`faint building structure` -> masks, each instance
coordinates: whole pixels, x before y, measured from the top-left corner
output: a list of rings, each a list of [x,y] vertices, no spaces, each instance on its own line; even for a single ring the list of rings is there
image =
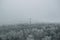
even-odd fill
[[[45,36],[46,37],[41,39],[43,40],[51,40],[51,36]]]
[[[27,40],[34,40],[34,36],[30,34],[29,36],[28,34]]]

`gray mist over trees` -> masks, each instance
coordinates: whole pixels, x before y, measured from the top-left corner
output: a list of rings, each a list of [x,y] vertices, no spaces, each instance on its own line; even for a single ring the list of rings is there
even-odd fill
[[[32,19],[32,23],[38,22],[36,23],[40,22],[38,23],[43,22],[60,22],[60,0],[0,0],[0,24],[9,24],[22,23],[28,23],[29,21],[30,16]]]

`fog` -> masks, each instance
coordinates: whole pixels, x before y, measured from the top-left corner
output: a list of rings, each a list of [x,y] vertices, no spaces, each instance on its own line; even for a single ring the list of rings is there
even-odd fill
[[[10,24],[23,23],[29,23],[29,18],[31,18],[32,23],[36,23],[47,22],[54,22],[55,24],[55,22],[59,23],[60,21],[60,0],[0,0],[0,25],[6,24]]]

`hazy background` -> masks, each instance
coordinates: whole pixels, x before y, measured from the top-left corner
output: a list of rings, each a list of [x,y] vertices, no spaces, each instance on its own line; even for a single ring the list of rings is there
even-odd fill
[[[37,21],[37,23],[46,22],[58,22],[56,23],[60,22],[60,0],[0,0],[0,25],[5,24],[10,24],[23,23],[29,23],[29,19],[31,16],[32,22],[32,23],[36,23]]]

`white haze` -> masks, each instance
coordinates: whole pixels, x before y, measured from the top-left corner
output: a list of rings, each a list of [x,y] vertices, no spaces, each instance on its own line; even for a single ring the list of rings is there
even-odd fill
[[[23,23],[29,23],[29,18],[31,18],[32,23],[36,23],[47,22],[55,22],[53,23],[58,22],[56,23],[60,22],[60,0],[0,0],[0,25],[5,24],[10,24]]]

